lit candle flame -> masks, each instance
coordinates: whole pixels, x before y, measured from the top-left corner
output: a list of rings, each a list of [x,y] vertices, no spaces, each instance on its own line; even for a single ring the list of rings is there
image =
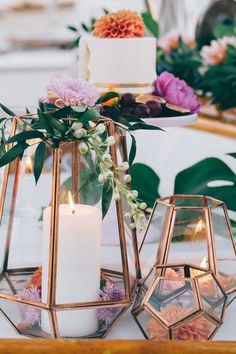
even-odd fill
[[[75,205],[73,200],[72,195],[70,191],[68,191],[68,199],[70,208],[72,212],[73,215],[75,212]]]
[[[203,223],[202,219],[200,219],[196,226],[195,235],[195,236],[200,233],[201,233],[201,232],[203,228]]]
[[[30,156],[27,156],[25,164],[25,172],[26,174],[30,174],[34,171],[33,170],[32,160]]]
[[[200,266],[202,268],[207,268],[207,260],[206,255],[202,260]]]

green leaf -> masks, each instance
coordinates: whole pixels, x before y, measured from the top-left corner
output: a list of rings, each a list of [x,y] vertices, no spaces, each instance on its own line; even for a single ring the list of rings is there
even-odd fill
[[[102,211],[103,217],[104,219],[106,215],[111,203],[113,192],[113,190],[109,183],[110,182],[106,182],[103,187],[102,196]]]
[[[98,116],[97,112],[96,110],[91,108],[92,109],[89,109],[79,115],[78,123],[79,122],[84,124],[90,121],[92,121],[97,120]]]
[[[135,158],[137,149],[136,140],[134,136],[132,134],[131,136],[132,142],[130,151],[129,156],[129,165],[131,166]]]
[[[28,108],[26,108],[26,114],[31,114]]]
[[[45,159],[46,148],[46,144],[43,142],[41,142],[37,147],[35,152],[34,167],[34,174],[36,185],[42,172],[43,167]]]
[[[113,92],[111,91],[109,92],[108,92],[104,94],[101,96],[100,97],[97,101],[96,104],[101,104],[106,102],[110,100],[111,99],[115,98],[119,98],[120,97],[118,93],[117,92]]]
[[[37,138],[44,139],[44,134],[42,132],[38,131],[31,130],[33,131],[25,131],[17,134],[9,138],[6,142],[6,144],[9,144],[15,142],[25,142],[27,140],[33,139]]]
[[[152,208],[155,202],[156,198],[160,197],[158,190],[159,189],[160,179],[154,171],[148,166],[144,164],[138,163],[136,163],[131,166],[130,171],[132,179],[131,181],[131,185],[132,189],[137,190],[139,193],[139,198],[146,202],[148,206],[148,207]]]
[[[175,194],[197,194],[209,196],[216,198],[225,202],[229,209],[236,210],[236,175],[224,162],[219,159],[215,158],[207,158],[182,171],[176,176],[175,185]],[[227,185],[230,181],[232,185]],[[217,181],[217,185],[213,185],[216,183]]]
[[[159,128],[159,127],[144,123],[137,123],[131,126],[133,127],[129,129],[132,130],[159,130],[163,131],[163,129]]]
[[[74,26],[68,25],[67,28],[72,31],[78,33],[78,29]]]
[[[82,23],[81,26],[84,31],[89,33],[91,31],[89,27],[84,23]]]
[[[17,157],[21,157],[25,150],[29,145],[26,143],[18,143],[18,144],[14,146],[8,151],[0,158],[0,167],[2,167],[7,164],[11,162],[17,158]]]
[[[80,41],[81,37],[80,36],[74,40],[71,44],[70,47],[72,49],[80,47],[79,46]]]
[[[0,108],[6,113],[10,116],[14,117],[15,116],[17,115],[12,111],[2,104],[0,102]]]
[[[48,120],[48,115],[46,115],[46,114],[42,112],[38,109],[38,115],[40,123],[45,130],[51,135],[55,134],[54,133],[54,132],[53,128],[49,125]]]
[[[145,25],[148,30],[154,35],[154,37],[158,38],[159,36],[159,28],[158,24],[153,18],[150,13],[142,13],[142,17]]]
[[[232,156],[230,157],[236,158],[236,153],[228,153],[227,155]]]
[[[67,130],[68,129],[67,126],[64,125],[64,123],[57,119],[51,116],[50,116],[47,121],[49,125],[62,134],[64,134]]]

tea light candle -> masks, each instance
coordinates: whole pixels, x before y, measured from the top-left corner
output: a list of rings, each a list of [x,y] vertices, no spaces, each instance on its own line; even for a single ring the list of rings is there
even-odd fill
[[[92,206],[84,205],[71,205],[64,204],[59,206],[58,256],[57,261],[56,296],[56,304],[65,304],[96,301],[99,299],[100,279],[100,260],[101,230],[102,214],[100,209]],[[77,310],[57,312],[58,324],[60,336],[67,337],[77,337],[89,335],[97,331],[98,327],[98,322],[96,313],[96,309],[83,309]],[[42,289],[42,302],[46,302],[47,298],[48,278],[50,223],[51,207],[44,209],[43,218],[43,234]],[[42,330],[46,332],[50,332],[48,316],[46,312],[42,310],[41,322]]]

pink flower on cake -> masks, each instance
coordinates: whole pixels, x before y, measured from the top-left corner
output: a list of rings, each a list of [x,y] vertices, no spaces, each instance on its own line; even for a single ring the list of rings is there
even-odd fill
[[[178,340],[207,340],[212,331],[212,327],[210,322],[203,316],[198,317],[194,318],[173,331],[173,339]],[[189,315],[191,311],[191,309],[178,306],[174,305],[171,305],[164,308],[161,308],[160,317],[169,325],[173,324],[183,319]],[[168,340],[167,331],[156,319],[151,319],[147,325],[147,332],[150,339],[158,341]]]
[[[201,51],[200,53],[206,65],[215,65],[223,63],[225,61],[227,54],[227,45],[231,45],[236,48],[236,37],[230,36],[223,36],[225,37],[216,40],[212,40],[209,46],[203,46]]]
[[[196,42],[194,38],[189,37],[185,35],[181,35],[180,33],[173,32],[169,32],[164,35],[158,38],[157,44],[163,51],[168,52],[175,50],[179,48],[179,40],[180,36],[185,45],[189,47],[190,48],[195,48],[196,46]]]
[[[101,38],[121,38],[144,37],[144,23],[141,17],[135,11],[127,10],[123,10],[116,13],[110,13],[102,17],[95,22],[94,27],[94,36]]]
[[[195,113],[199,111],[201,104],[198,100],[191,87],[187,85],[187,83],[183,80],[181,80],[165,70],[161,75],[157,77],[157,79],[154,84],[156,94],[166,99],[168,103],[182,107],[188,109],[191,113]]]
[[[58,76],[57,76],[52,79],[51,84],[47,88],[47,96],[41,100],[43,101],[41,102],[54,104],[57,107],[61,108],[65,106],[80,106],[82,105],[91,107],[94,106],[99,96],[96,86],[82,79],[64,79]]]

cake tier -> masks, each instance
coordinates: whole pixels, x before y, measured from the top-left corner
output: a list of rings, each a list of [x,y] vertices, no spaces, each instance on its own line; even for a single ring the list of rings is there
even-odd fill
[[[112,88],[116,88],[122,93],[128,92],[136,94],[145,93],[149,93],[153,90],[152,85],[156,78],[156,42],[155,38],[126,38],[109,39],[97,38],[92,36],[82,37],[80,44],[79,57],[79,74],[85,79],[96,84],[100,92]]]

